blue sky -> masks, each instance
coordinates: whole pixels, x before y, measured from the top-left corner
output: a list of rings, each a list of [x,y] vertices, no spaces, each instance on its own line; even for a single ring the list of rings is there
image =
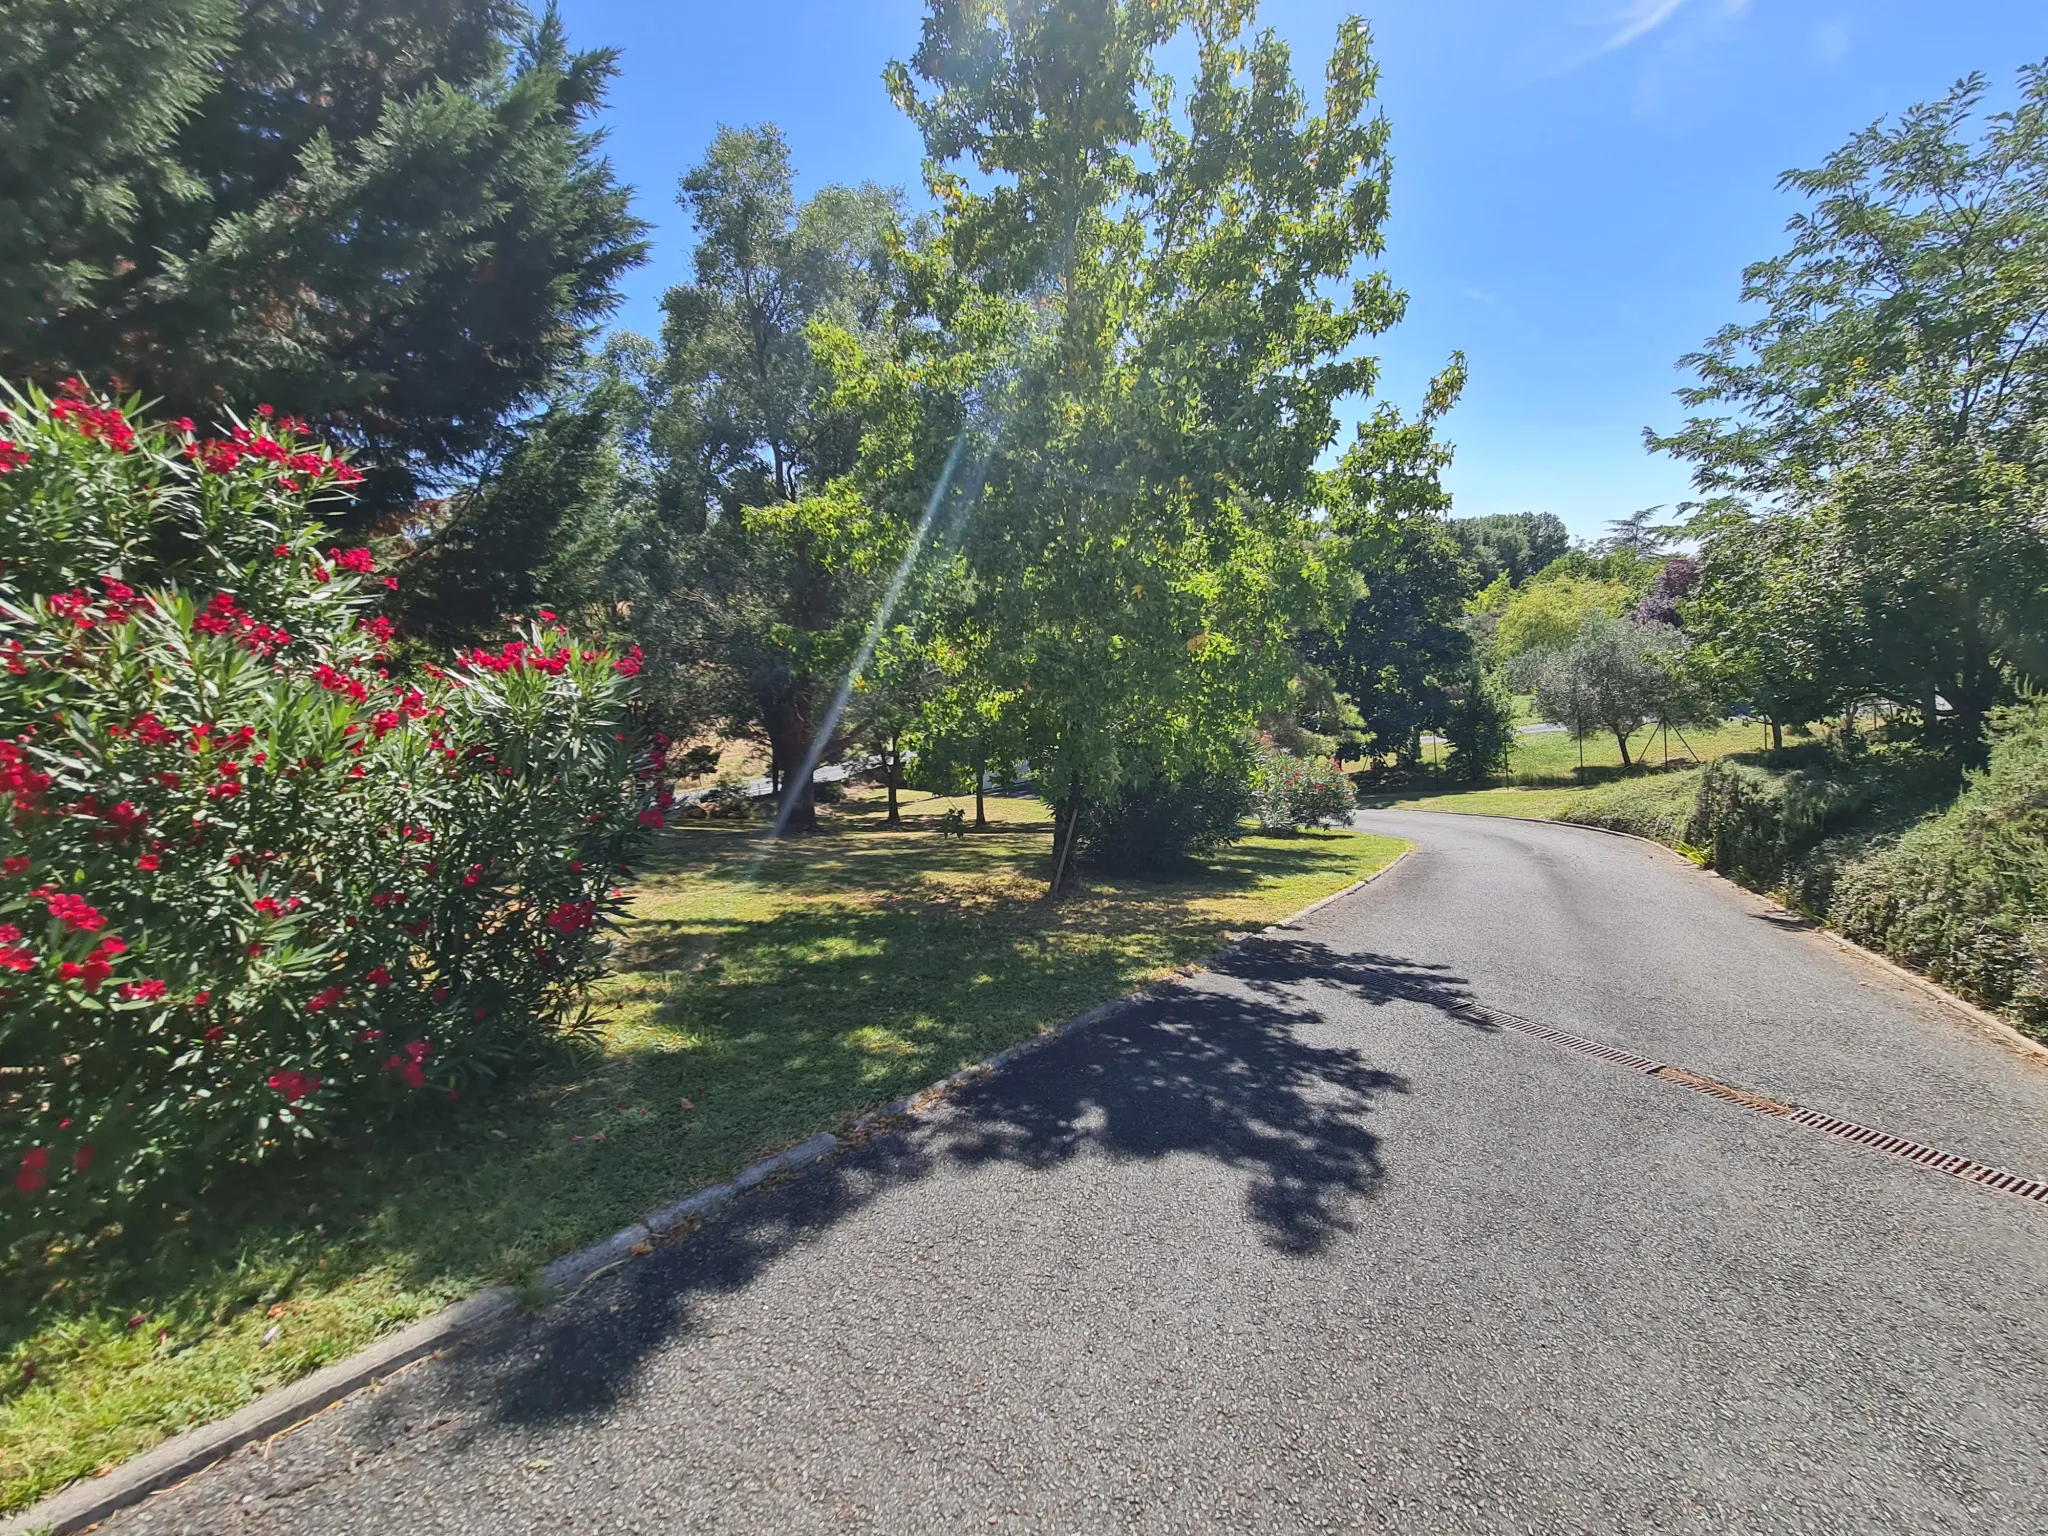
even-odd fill
[[[1423,382],[1454,348],[1467,352],[1472,382],[1445,429],[1458,451],[1449,479],[1458,515],[1549,509],[1586,537],[1612,518],[1687,494],[1685,468],[1642,450],[1640,429],[1676,422],[1677,358],[1736,315],[1741,266],[1783,248],[1783,223],[1799,204],[1774,188],[1780,171],[1814,164],[1860,126],[1942,92],[1971,69],[1987,72],[2002,105],[2020,64],[2048,57],[2048,4],[2024,0],[1418,0],[1373,7],[1313,0],[1263,0],[1261,16],[1294,46],[1298,75],[1316,83],[1338,18],[1359,9],[1373,24],[1396,167],[1385,267],[1412,296],[1408,321],[1380,342],[1384,393],[1412,409]],[[624,50],[607,121],[612,159],[656,233],[651,263],[629,277],[618,324],[653,333],[662,291],[688,275],[690,229],[672,200],[677,175],[699,158],[718,123],[777,122],[789,137],[802,191],[830,181],[872,180],[919,190],[920,143],[880,86],[883,63],[914,48],[923,6],[908,0],[562,0],[574,42]]]

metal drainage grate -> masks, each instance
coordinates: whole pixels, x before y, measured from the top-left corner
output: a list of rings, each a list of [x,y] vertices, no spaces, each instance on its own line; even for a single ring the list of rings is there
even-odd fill
[[[1773,1118],[1779,1118],[1955,1177],[2048,1207],[2048,1180],[2033,1179],[1761,1094],[1474,1002],[1465,1002],[1448,1010],[1456,1016],[1522,1033],[1620,1064]]]

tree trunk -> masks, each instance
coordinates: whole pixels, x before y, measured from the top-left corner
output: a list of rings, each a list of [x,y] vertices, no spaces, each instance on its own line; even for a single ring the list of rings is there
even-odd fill
[[[974,826],[975,830],[986,830],[988,826],[985,810],[984,798],[987,776],[986,763],[977,766],[975,781],[975,815]]]
[[[900,738],[892,733],[885,751],[885,761],[887,772],[887,806],[886,825],[900,828],[901,822],[898,800],[900,773]]]
[[[1769,720],[1772,743],[1772,750],[1774,754],[1782,751],[1783,745],[1783,731],[1781,722],[1774,718]]]
[[[1621,765],[1626,769],[1632,765],[1628,747],[1627,734],[1616,728],[1615,733],[1621,757]]]
[[[773,711],[767,723],[776,779],[780,787],[779,814],[786,832],[816,833],[818,826],[813,786],[807,775],[799,782],[802,766],[811,746],[807,715],[793,704]]]
[[[1056,807],[1054,856],[1050,883],[1046,895],[1047,902],[1058,903],[1077,883],[1077,869],[1075,855],[1079,819],[1082,808],[1082,794],[1077,780],[1070,788],[1067,798]]]

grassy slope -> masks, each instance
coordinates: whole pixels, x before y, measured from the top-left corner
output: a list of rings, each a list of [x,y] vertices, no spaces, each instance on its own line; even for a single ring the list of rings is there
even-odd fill
[[[1035,801],[992,800],[993,831],[945,842],[932,829],[949,802],[909,797],[907,828],[888,831],[871,799],[830,811],[825,835],[768,849],[754,826],[689,823],[663,836],[639,885],[602,1025],[591,1047],[485,1107],[373,1137],[144,1231],[113,1232],[55,1251],[9,1254],[0,1298],[0,1508],[10,1508],[355,1350],[374,1336],[491,1282],[526,1277],[540,1264],[756,1159],[1216,949],[1227,932],[1264,924],[1385,865],[1400,843],[1346,832],[1248,840],[1175,881],[1096,883],[1058,909],[1040,903],[1050,826]]]

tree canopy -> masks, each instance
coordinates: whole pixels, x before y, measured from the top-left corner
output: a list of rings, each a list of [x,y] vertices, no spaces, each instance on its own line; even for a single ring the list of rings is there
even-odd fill
[[[534,19],[509,0],[155,0],[139,6],[30,0],[0,11],[0,190],[0,314],[0,374],[50,382],[72,373],[118,382],[203,421],[274,399],[351,449],[371,475],[366,506],[393,506],[491,446],[504,419],[535,403],[615,302],[615,279],[644,256],[643,234],[590,126],[615,67],[612,50],[572,51],[554,8]]]

